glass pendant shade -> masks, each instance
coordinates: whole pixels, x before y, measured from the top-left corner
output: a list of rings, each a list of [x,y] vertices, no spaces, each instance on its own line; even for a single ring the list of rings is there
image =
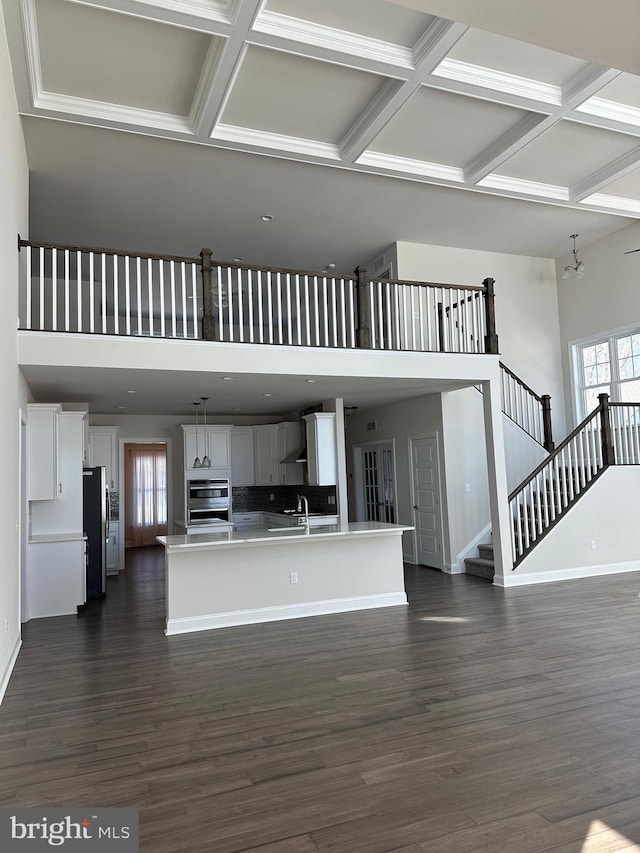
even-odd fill
[[[211,468],[211,463],[210,458],[207,452],[207,445],[206,422],[206,404],[209,397],[200,397],[204,404],[204,455],[203,455],[201,467],[206,468]]]
[[[196,456],[194,461],[191,468],[201,468],[202,464],[199,455],[198,430],[198,408],[201,404],[198,402],[194,402],[193,404],[195,408],[195,426],[196,448]]]

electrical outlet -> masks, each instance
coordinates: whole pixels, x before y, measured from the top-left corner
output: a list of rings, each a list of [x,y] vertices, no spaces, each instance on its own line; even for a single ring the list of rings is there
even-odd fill
[[[336,501],[335,496],[331,495],[329,496],[328,497],[328,504],[333,505],[335,505]]]
[[[274,493],[270,493],[269,498],[269,499],[272,503],[275,499],[275,495]]]
[[[5,617],[4,622],[4,628],[5,632],[8,632],[9,625],[8,624],[8,619],[9,618]]]
[[[290,572],[289,576],[291,585],[294,585],[298,583],[298,573],[296,572]]]
[[[596,540],[591,540],[591,550],[595,550],[597,549],[597,545]]]
[[[465,492],[468,493],[470,492],[470,485],[471,484],[467,483],[465,485]]]

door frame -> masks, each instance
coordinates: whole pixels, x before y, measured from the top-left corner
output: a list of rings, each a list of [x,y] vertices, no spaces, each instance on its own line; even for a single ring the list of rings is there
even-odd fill
[[[173,529],[173,461],[172,438],[166,435],[161,437],[125,437],[119,436],[118,458],[119,478],[119,519],[123,526],[120,530],[120,539],[118,546],[120,573],[125,570],[125,537],[123,533],[124,529],[126,496],[125,491],[125,444],[164,444],[166,448],[167,482],[167,530]]]
[[[447,562],[445,552],[444,529],[444,513],[446,505],[445,497],[443,493],[441,471],[443,467],[440,433],[436,430],[426,433],[416,434],[407,436],[408,463],[409,473],[409,497],[414,527],[412,533],[414,564],[419,566],[418,553],[418,533],[415,521],[415,512],[413,508],[415,503],[415,482],[413,456],[413,441],[428,439],[435,439],[436,455],[438,464],[437,477],[437,489],[440,509],[439,516],[439,528],[441,548],[441,562],[440,571],[446,572]]]
[[[365,521],[365,507],[363,473],[363,451],[368,448],[375,446],[386,444],[391,444],[391,451],[393,468],[394,488],[394,506],[396,522],[398,524],[398,489],[397,476],[396,447],[395,438],[384,439],[366,442],[360,442],[352,446],[354,493],[355,521]]]

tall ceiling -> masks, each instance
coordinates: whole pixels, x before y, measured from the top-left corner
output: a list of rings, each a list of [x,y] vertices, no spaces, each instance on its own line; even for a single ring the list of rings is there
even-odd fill
[[[19,108],[22,113],[31,175],[31,237],[58,242],[193,255],[207,245],[222,259],[321,269],[330,263],[347,272],[396,239],[550,257],[568,252],[570,233],[579,232],[583,245],[640,217],[640,56],[637,47],[640,14],[635,0],[547,0],[529,3],[500,0],[92,0],[3,0]]]

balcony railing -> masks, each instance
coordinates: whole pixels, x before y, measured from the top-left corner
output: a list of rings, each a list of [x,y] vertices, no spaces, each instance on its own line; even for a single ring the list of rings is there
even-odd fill
[[[493,279],[486,279],[481,286],[455,285],[410,281],[370,279],[362,268],[350,276],[217,262],[206,248],[197,258],[158,255],[18,240],[23,257],[20,302],[20,328],[24,330],[126,336],[198,339],[212,341],[334,348],[481,354],[499,351],[495,329]]]

